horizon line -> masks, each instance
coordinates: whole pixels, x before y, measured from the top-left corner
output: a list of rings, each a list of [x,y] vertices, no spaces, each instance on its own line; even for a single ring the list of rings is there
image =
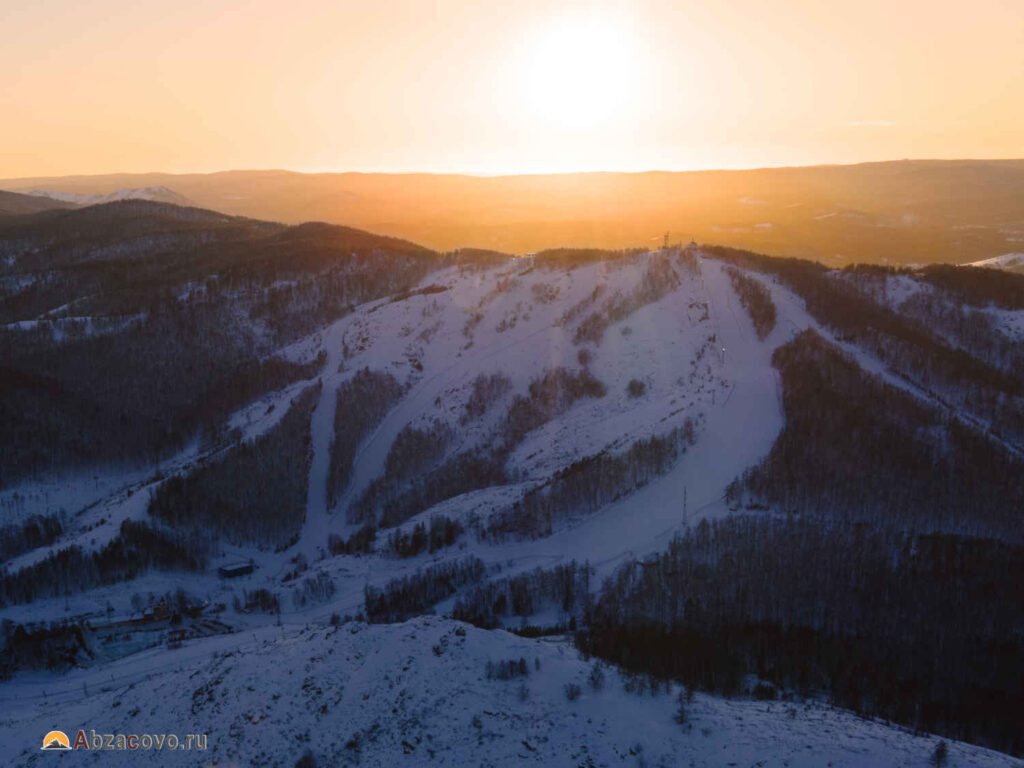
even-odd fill
[[[206,176],[249,173],[273,173],[311,176],[348,175],[381,176],[431,176],[487,179],[525,177],[596,175],[698,174],[703,173],[738,173],[777,170],[792,170],[826,168],[853,168],[862,166],[907,163],[995,163],[1024,162],[1023,157],[952,157],[893,158],[882,160],[869,160],[853,162],[765,165],[729,168],[721,167],[678,169],[653,168],[625,170],[602,169],[511,172],[497,172],[491,173],[455,171],[399,170],[323,170],[280,168],[235,168],[201,171],[113,171],[27,176],[0,177],[0,182],[21,182],[50,179],[81,179],[112,176]]]

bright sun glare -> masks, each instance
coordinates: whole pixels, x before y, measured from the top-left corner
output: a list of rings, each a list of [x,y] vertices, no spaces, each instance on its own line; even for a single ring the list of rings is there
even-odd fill
[[[594,16],[577,16],[560,19],[540,30],[527,52],[527,60],[524,67],[524,99],[535,118],[567,129],[584,129],[608,122],[625,109],[630,96],[634,66],[634,52],[624,31],[613,19]]]

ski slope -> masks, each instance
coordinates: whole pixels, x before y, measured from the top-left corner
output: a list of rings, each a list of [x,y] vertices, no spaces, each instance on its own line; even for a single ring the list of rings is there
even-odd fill
[[[221,544],[222,557],[210,565],[252,557],[258,570],[242,580],[223,582],[211,576],[185,579],[203,598],[230,603],[243,590],[261,586],[281,593],[285,614],[318,619],[359,613],[366,584],[382,585],[423,565],[473,555],[504,575],[572,560],[589,561],[603,577],[624,560],[657,552],[684,527],[728,512],[722,496],[728,483],[766,456],[783,426],[779,377],[771,362],[772,352],[805,328],[812,328],[853,356],[863,368],[936,408],[951,407],[893,372],[858,346],[839,340],[807,314],[802,300],[770,277],[750,273],[769,289],[779,314],[776,328],[759,341],[721,262],[698,253],[693,275],[675,265],[680,284],[666,294],[607,327],[599,344],[573,344],[574,327],[611,296],[629,294],[658,251],[564,269],[535,267],[528,258],[485,268],[453,267],[428,276],[409,296],[374,301],[280,352],[289,359],[308,360],[323,352],[326,360],[317,379],[322,387],[311,423],[312,459],[308,482],[305,522],[298,543],[281,552]],[[569,410],[529,433],[510,455],[507,470],[512,482],[446,499],[402,524],[405,530],[438,514],[465,521],[511,507],[522,495],[573,462],[604,450],[619,454],[635,441],[665,434],[689,419],[695,426],[695,440],[669,472],[591,514],[568,520],[546,538],[489,544],[468,536],[452,549],[403,561],[387,557],[326,556],[327,537],[353,533],[344,512],[384,471],[390,446],[402,429],[442,419],[454,430],[445,458],[495,439],[512,398],[552,367],[580,370],[577,354],[584,346],[592,353],[588,370],[608,388],[605,397],[579,399]],[[327,482],[338,388],[362,367],[391,373],[408,388],[403,398],[365,438],[356,451],[350,483],[333,509],[327,508]],[[149,494],[162,477],[140,473],[100,477],[66,531],[52,546],[25,553],[7,565],[21,568],[70,543],[97,549],[111,539],[124,519],[145,519]],[[31,605],[37,619],[56,619],[101,610],[110,601],[118,611],[137,587],[127,583]],[[236,413],[227,424],[250,440],[275,426],[292,398],[313,382],[305,381],[264,397]],[[299,555],[335,581],[337,589],[331,602],[297,611],[290,604],[292,585],[280,581]],[[478,420],[461,419],[474,377],[498,373],[509,378],[511,389]],[[216,457],[217,451],[193,446],[160,467],[163,478]],[[897,275],[893,301],[920,288]],[[636,377],[646,385],[641,397],[628,397],[625,385]],[[46,498],[41,490],[19,489],[25,498]],[[152,573],[142,583],[174,583]],[[950,415],[971,424],[970,415],[953,411]]]
[[[20,673],[0,687],[0,741],[18,765],[38,765],[37,725],[131,732],[208,731],[215,753],[161,755],[174,764],[267,764],[293,765],[307,746],[323,764],[555,764],[924,766],[935,741],[812,704],[795,706],[696,697],[689,730],[673,722],[674,697],[630,695],[612,669],[604,691],[587,688],[588,667],[566,643],[471,629],[437,617],[390,626],[328,625],[332,617],[358,616],[364,607],[364,590],[439,563],[477,556],[494,579],[575,560],[595,567],[595,586],[625,560],[661,552],[674,535],[704,519],[729,514],[723,496],[729,483],[767,455],[784,425],[779,375],[771,363],[773,351],[810,327],[849,353],[864,370],[973,426],[985,428],[814,321],[801,299],[767,275],[749,274],[768,288],[779,314],[775,329],[760,341],[722,263],[698,252],[693,273],[672,262],[679,283],[606,327],[599,343],[575,343],[580,322],[615,297],[631,296],[653,260],[676,257],[653,252],[569,268],[542,268],[525,259],[484,268],[453,267],[430,275],[410,294],[370,302],[278,353],[303,362],[325,354],[319,375],[263,397],[235,413],[226,426],[251,440],[277,425],[298,392],[319,382],[319,398],[313,412],[305,523],[297,542],[281,551],[223,544],[206,574],[147,573],[136,580],[0,611],[0,617],[26,623],[102,614],[107,606],[126,615],[133,593],[160,595],[180,586],[196,597],[229,606],[246,590],[265,588],[281,596],[282,617],[228,611],[222,616],[236,632],[186,642],[180,649],[154,648],[66,673]],[[451,548],[400,560],[385,551],[383,530],[369,556],[328,556],[328,537],[353,533],[345,512],[385,473],[389,451],[402,429],[444,421],[453,433],[442,460],[498,440],[512,399],[556,366],[579,372],[584,366],[608,390],[603,398],[583,397],[528,434],[508,455],[508,483],[447,498],[403,523],[405,531],[440,514],[468,524],[504,510],[573,462],[603,452],[622,454],[634,443],[692,423],[695,439],[669,471],[597,510],[561,521],[550,536],[486,542],[467,533]],[[68,484],[53,480],[17,489],[26,500],[16,515],[45,511],[59,499],[69,512],[69,528],[53,545],[22,554],[6,565],[17,570],[73,543],[91,550],[111,541],[124,519],[145,519],[149,493],[166,477],[216,458],[223,447],[196,444],[158,468],[102,473]],[[393,374],[405,393],[356,449],[350,482],[332,509],[327,489],[339,388],[362,368]],[[329,599],[300,606],[293,599],[302,580],[283,580],[299,561],[330,578],[336,590]],[[496,374],[507,377],[510,388],[478,419],[463,418],[474,378]],[[520,681],[487,680],[486,660],[514,657],[531,661],[525,698],[520,699]],[[951,765],[1014,765],[1007,756],[952,744]],[[255,573],[228,582],[215,577],[217,564],[252,558]],[[892,301],[903,301],[921,286],[900,275],[892,286]],[[584,687],[582,698],[568,703],[563,687],[573,681]],[[131,755],[108,754],[111,764],[135,765]],[[634,378],[645,386],[637,397],[626,390]],[[434,607],[443,616],[457,594]],[[196,707],[195,692],[214,697]]]

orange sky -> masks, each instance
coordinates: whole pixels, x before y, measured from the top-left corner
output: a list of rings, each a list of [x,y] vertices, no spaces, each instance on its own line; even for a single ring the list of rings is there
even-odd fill
[[[596,170],[728,168],[906,158],[1024,157],[1024,0],[857,0],[750,0],[590,3],[397,0],[256,0],[228,3],[215,0],[34,0],[0,6],[0,177],[136,171],[211,171],[231,168],[502,173]]]

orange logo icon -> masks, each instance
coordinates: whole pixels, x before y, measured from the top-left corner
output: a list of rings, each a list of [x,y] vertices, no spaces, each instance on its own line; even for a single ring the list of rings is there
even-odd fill
[[[57,730],[52,730],[45,735],[43,739],[43,745],[40,750],[46,751],[53,750],[62,751],[71,749],[69,738],[64,732]]]

